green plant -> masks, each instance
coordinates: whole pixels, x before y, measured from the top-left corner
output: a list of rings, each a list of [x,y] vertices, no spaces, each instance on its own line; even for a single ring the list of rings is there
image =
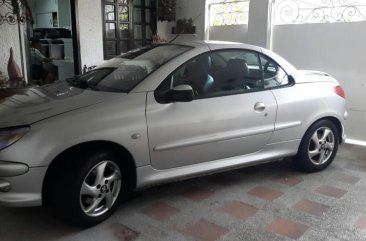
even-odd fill
[[[176,9],[176,0],[158,0],[158,20],[165,21],[175,21]]]

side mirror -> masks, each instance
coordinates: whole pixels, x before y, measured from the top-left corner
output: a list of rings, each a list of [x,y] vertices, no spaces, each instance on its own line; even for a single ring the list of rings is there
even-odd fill
[[[193,89],[190,85],[186,85],[186,84],[184,85],[179,85],[173,88],[166,93],[166,100],[169,102],[189,102],[193,100],[194,92],[193,93]]]
[[[291,75],[288,76],[288,81],[290,85],[294,85],[296,83],[295,78]]]

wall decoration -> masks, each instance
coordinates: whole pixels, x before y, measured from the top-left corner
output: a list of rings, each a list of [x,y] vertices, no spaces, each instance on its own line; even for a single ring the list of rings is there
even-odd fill
[[[275,5],[275,12],[274,25],[295,24],[327,23],[350,22],[366,21],[366,1],[364,0],[310,0],[305,1],[301,0],[276,0]]]
[[[33,23],[33,18],[28,2],[25,0],[0,0],[0,25],[1,25],[5,23],[12,25],[14,25],[18,23]]]

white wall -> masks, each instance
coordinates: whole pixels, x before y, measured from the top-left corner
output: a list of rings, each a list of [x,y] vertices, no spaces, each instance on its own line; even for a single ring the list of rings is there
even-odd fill
[[[250,0],[249,14],[248,33],[248,41],[247,43],[263,47],[268,48],[270,47],[271,19],[271,8],[270,8],[272,0]]]
[[[102,12],[101,8],[102,4],[100,0],[78,0],[78,10],[79,8],[78,17],[79,32],[81,63],[82,67],[85,65],[90,66],[99,64],[104,61],[103,52]]]
[[[176,23],[175,21],[158,21],[157,26],[157,33],[161,38],[166,40],[169,41],[174,38],[175,35],[171,35],[172,27],[174,27]]]
[[[247,43],[248,41],[248,25],[230,25],[228,26],[219,26],[209,27],[209,39],[212,40],[230,41],[234,42],[238,42]]]
[[[347,124],[347,134],[349,138],[366,141],[366,130],[365,126],[366,120],[366,56],[366,46],[365,42],[366,36],[366,22],[355,22],[352,23],[314,24],[292,25],[284,25],[274,26],[273,33],[273,50],[284,57],[300,69],[311,69],[324,71],[335,77],[341,84],[344,88],[346,93],[347,107],[350,115]]]

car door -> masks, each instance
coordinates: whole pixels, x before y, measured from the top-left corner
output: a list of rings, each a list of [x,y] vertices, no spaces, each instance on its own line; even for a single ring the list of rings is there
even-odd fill
[[[226,50],[206,53],[196,57],[179,67],[153,92],[147,93],[147,106],[146,113],[148,129],[150,154],[152,166],[157,169],[166,169],[244,155],[260,151],[265,146],[273,131],[277,108],[276,100],[270,91],[264,89],[263,80],[258,54],[256,52],[241,50]],[[190,85],[194,94],[193,101],[187,102],[174,102],[164,99],[164,93],[168,93],[170,89]]]

